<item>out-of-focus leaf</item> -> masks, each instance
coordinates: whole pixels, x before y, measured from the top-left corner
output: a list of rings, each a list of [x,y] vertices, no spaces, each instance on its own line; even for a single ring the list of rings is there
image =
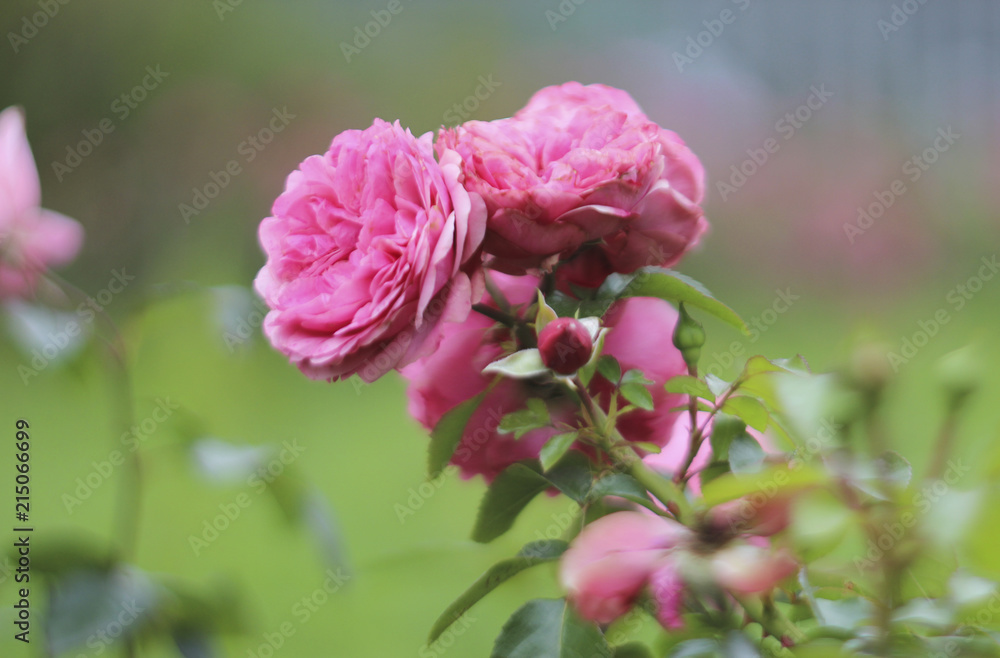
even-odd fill
[[[198,472],[209,481],[225,484],[236,484],[245,482],[248,477],[269,460],[274,453],[274,447],[265,445],[239,445],[218,438],[208,437],[193,442],[190,447],[193,460]]]
[[[756,473],[761,470],[765,456],[764,451],[756,440],[748,435],[744,434],[733,438],[728,453],[728,459],[731,470],[735,475]]]
[[[745,634],[738,631],[730,631],[726,636],[722,646],[724,658],[760,658],[761,654],[750,640]]]
[[[678,375],[667,381],[665,385],[665,390],[670,393],[693,395],[714,402],[716,401],[715,394],[711,391],[706,383],[699,379],[690,375]]]
[[[316,543],[318,550],[324,561],[329,567],[343,570],[350,574],[350,568],[342,538],[343,534],[340,530],[334,512],[327,500],[319,490],[313,489],[306,494],[303,503],[303,521]]]
[[[641,643],[637,642],[630,642],[626,644],[617,646],[613,648],[613,658],[654,658],[654,655],[648,647]]]
[[[65,573],[52,583],[46,625],[50,649],[56,655],[81,645],[90,638],[101,633],[110,637],[109,628],[122,629],[115,637],[119,639],[139,632],[148,619],[154,616],[161,597],[159,589],[145,573],[132,567],[121,566],[113,570],[104,572],[84,570]]]
[[[719,658],[720,646],[718,641],[706,638],[683,641],[675,646],[669,655],[669,658]]]
[[[822,484],[828,480],[824,471],[800,463],[796,468],[790,468],[784,464],[766,468],[758,473],[748,475],[726,474],[715,479],[703,487],[702,499],[705,506],[710,507],[764,490],[773,491],[775,495],[781,492],[801,489]]]
[[[519,552],[518,556],[497,563],[483,574],[441,614],[431,629],[427,644],[432,644],[441,634],[479,601],[501,584],[524,570],[537,565],[557,561],[568,546],[565,541],[543,540],[528,544]]]
[[[32,357],[36,352],[45,356],[45,367],[51,365],[56,367],[69,361],[82,350],[93,330],[92,323],[84,322],[78,313],[57,310],[46,306],[34,305],[16,300],[7,300],[2,307],[9,333],[25,356]]]
[[[590,658],[611,658],[611,650],[597,625],[584,620],[563,600],[537,599],[527,603],[515,612],[505,624],[495,642],[490,658],[579,658],[583,656]]]
[[[767,409],[756,399],[748,396],[732,396],[723,404],[722,409],[725,413],[739,417],[748,425],[759,431],[763,432],[767,427],[769,416]]]
[[[745,435],[746,423],[737,417],[720,413],[713,419],[710,441],[714,461],[727,461],[731,443],[737,437]]]
[[[212,658],[215,654],[212,648],[209,636],[203,633],[192,632],[194,633],[175,632],[171,635],[178,651],[183,658]]]
[[[814,599],[815,604],[818,608],[826,626],[850,630],[856,629],[870,619],[873,613],[873,606],[866,598],[855,597],[838,600],[832,600],[821,598]]]

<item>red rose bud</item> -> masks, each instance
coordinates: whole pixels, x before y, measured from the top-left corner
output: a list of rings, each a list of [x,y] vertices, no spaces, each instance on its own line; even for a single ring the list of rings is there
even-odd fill
[[[544,365],[557,373],[565,375],[573,374],[588,361],[591,355],[593,346],[592,339],[588,330],[580,321],[572,318],[559,318],[548,323],[540,333],[538,337],[538,348]]]

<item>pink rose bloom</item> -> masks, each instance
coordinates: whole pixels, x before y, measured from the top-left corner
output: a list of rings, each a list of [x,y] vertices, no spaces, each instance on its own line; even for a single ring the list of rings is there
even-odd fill
[[[670,377],[686,372],[682,357],[672,345],[671,336],[678,314],[667,302],[649,298],[631,298],[617,303],[605,316],[604,325],[609,328],[603,352],[617,358],[624,370],[639,367],[654,383],[648,387],[654,401],[654,411],[635,410],[620,418],[619,428],[626,439],[665,445],[672,435],[672,427],[679,414],[670,410],[680,404],[681,396],[664,392],[663,385]],[[428,430],[433,429],[446,412],[487,389],[494,377],[481,374],[485,366],[514,350],[514,340],[509,331],[482,315],[473,313],[465,323],[447,325],[443,328],[444,340],[437,351],[405,368],[402,373],[409,381],[409,412]],[[516,440],[512,434],[501,434],[497,427],[505,414],[524,408],[527,399],[533,397],[546,399],[553,421],[576,424],[576,408],[570,401],[559,397],[558,388],[528,380],[503,379],[492,388],[471,418],[452,459],[466,479],[480,474],[489,482],[510,465],[521,460],[535,458],[549,438],[566,430],[549,427],[533,430]],[[493,273],[493,280],[512,304],[529,304],[534,300],[537,281],[535,277],[514,277]],[[601,375],[595,375],[589,390],[607,409],[612,387]]]
[[[47,268],[64,265],[74,258],[82,245],[83,229],[79,223],[61,214],[40,208],[41,196],[39,177],[26,135],[23,115],[18,108],[12,107],[0,112],[0,299],[28,297],[34,290],[39,277]]]
[[[702,583],[706,577],[724,590],[740,594],[750,594],[768,591],[797,570],[797,564],[786,552],[769,550],[736,539],[719,548],[701,541],[695,532],[671,519],[642,512],[625,511],[610,514],[586,526],[560,560],[559,577],[570,601],[582,617],[601,624],[610,623],[624,615],[644,591],[648,593],[657,605],[657,618],[666,629],[681,627],[681,609],[687,584],[686,574]]]
[[[443,323],[464,321],[481,292],[481,258],[479,250],[485,228],[485,209],[481,197],[464,189],[458,153],[443,150],[435,162],[430,133],[418,138],[399,126],[376,119],[370,129],[346,131],[335,137],[327,153],[309,157],[288,177],[284,193],[275,201],[272,214],[260,224],[259,238],[268,258],[254,284],[271,309],[264,322],[264,330],[273,345],[311,378],[331,381],[357,374],[368,383],[434,349]]]
[[[575,260],[561,272],[562,281],[595,287],[611,272],[630,272],[647,265],[668,266],[676,263],[708,227],[699,205],[704,195],[703,166],[678,136],[650,121],[626,92],[606,86],[572,83],[541,89],[515,117],[489,122],[471,121],[455,128],[441,130],[437,147],[460,152],[468,188],[484,196],[490,216],[483,249],[495,258],[491,266],[515,274],[536,268],[548,269],[558,260]]]

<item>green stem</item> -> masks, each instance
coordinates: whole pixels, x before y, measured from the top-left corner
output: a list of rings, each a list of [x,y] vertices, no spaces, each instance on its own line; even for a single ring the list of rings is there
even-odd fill
[[[692,514],[692,507],[683,492],[674,482],[649,468],[638,455],[633,452],[631,461],[627,463],[629,474],[644,486],[648,492],[663,503],[668,509],[674,513],[679,522],[690,518]]]

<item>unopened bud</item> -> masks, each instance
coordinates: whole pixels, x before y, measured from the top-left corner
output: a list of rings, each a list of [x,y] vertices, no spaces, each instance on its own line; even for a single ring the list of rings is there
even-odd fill
[[[703,326],[689,315],[683,302],[679,306],[679,317],[673,333],[673,343],[681,353],[690,372],[695,372],[700,357],[701,349],[705,342],[706,336]]]
[[[569,375],[575,373],[578,369],[588,362],[592,352],[593,346],[591,335],[583,323],[573,318],[559,318],[548,323],[538,337],[538,348],[544,365],[558,374]]]

